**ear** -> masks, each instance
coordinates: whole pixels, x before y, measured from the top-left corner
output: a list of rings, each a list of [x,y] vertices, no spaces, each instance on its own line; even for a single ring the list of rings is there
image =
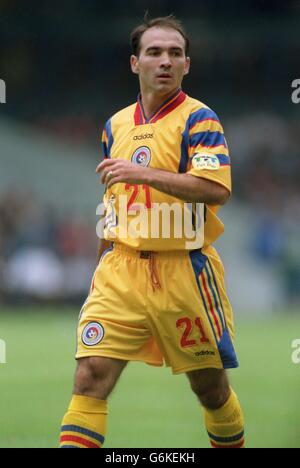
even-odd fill
[[[187,75],[189,73],[190,67],[190,57],[186,57],[185,69],[184,70],[184,75]]]
[[[132,72],[135,74],[139,74],[138,57],[134,55],[133,54],[130,58],[130,63]]]

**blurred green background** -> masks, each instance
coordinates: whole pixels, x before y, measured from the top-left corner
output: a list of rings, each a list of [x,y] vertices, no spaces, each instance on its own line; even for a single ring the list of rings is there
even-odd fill
[[[0,365],[1,385],[0,418],[1,426],[0,447],[57,447],[61,420],[71,397],[71,386],[75,365],[71,358],[75,348],[75,331],[77,316],[73,309],[46,309],[42,316],[39,308],[14,311],[10,309],[2,311],[1,333],[7,344],[7,365]],[[230,371],[233,385],[240,397],[246,419],[247,447],[299,447],[300,435],[299,423],[300,417],[299,395],[300,381],[300,365],[293,364],[291,358],[291,343],[299,326],[299,319],[284,312],[283,316],[275,317],[272,321],[261,319],[255,321],[237,321],[238,340],[236,344],[241,366],[238,370]],[[173,447],[184,448],[209,446],[203,423],[202,412],[192,392],[185,376],[173,376],[168,368],[154,368],[141,363],[130,363],[124,372],[111,398],[109,425],[105,448],[142,447],[154,448]]]
[[[61,419],[70,400],[75,364],[73,360],[77,317],[88,290],[95,265],[98,240],[96,236],[96,209],[103,192],[93,171],[100,160],[100,137],[104,123],[118,110],[134,102],[138,92],[138,82],[129,69],[129,35],[132,28],[140,23],[147,9],[152,17],[173,13],[181,18],[191,40],[191,72],[183,84],[183,91],[209,105],[220,117],[230,149],[234,188],[232,200],[219,212],[227,230],[217,245],[226,268],[227,286],[236,317],[237,347],[241,368],[230,374],[246,414],[247,444],[252,447],[300,447],[300,412],[297,400],[300,390],[300,365],[291,363],[292,341],[300,338],[300,159],[299,155],[300,107],[292,102],[292,81],[300,78],[300,0],[230,0],[223,2],[216,0],[151,0],[102,2],[98,0],[62,0],[55,2],[28,0],[0,0],[0,79],[6,82],[6,104],[0,103],[0,339],[7,342],[7,365],[0,364],[0,447],[56,447]],[[129,365],[112,397],[107,447],[208,447],[200,410],[184,376],[172,377],[170,371],[133,363]]]

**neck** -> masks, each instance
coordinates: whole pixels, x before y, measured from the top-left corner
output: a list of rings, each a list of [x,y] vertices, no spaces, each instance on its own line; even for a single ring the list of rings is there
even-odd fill
[[[154,114],[164,102],[168,100],[170,97],[176,93],[177,88],[167,93],[163,94],[159,94],[156,92],[143,90],[141,87],[141,99],[144,111],[146,118],[148,118]]]

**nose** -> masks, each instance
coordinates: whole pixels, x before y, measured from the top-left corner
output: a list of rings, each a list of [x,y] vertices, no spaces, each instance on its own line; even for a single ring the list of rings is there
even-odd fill
[[[170,68],[171,66],[171,62],[170,57],[168,53],[163,53],[161,56],[161,58],[160,67],[165,68]]]

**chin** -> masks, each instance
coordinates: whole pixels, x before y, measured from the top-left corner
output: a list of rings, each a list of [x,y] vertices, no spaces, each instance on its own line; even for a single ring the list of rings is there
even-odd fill
[[[166,94],[176,90],[179,87],[174,85],[169,84],[165,83],[167,84],[162,84],[156,87],[157,92],[164,94]]]

